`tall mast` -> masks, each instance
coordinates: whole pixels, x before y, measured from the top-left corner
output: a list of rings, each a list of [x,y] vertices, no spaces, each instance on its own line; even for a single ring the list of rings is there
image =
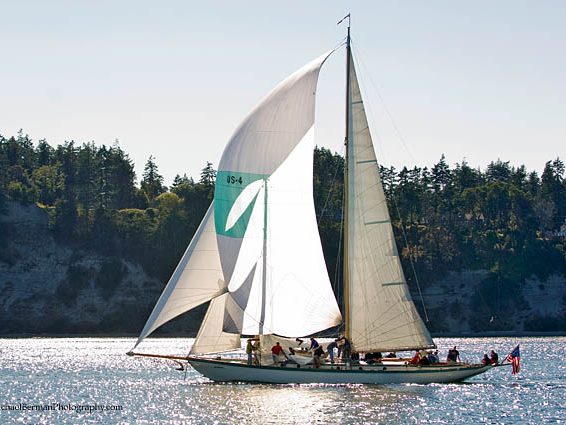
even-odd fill
[[[350,14],[347,14],[348,22],[346,44],[346,96],[345,119],[345,154],[344,177],[344,234],[343,281],[344,311],[344,323],[345,327],[344,331],[346,338],[351,339],[350,322],[350,293],[348,248],[349,242],[348,238],[349,208],[349,168],[348,164],[349,158],[348,150],[349,152],[350,116],[350,68],[351,56],[350,33]]]
[[[259,326],[259,334],[263,335],[264,331],[264,327],[266,308],[266,299],[267,277],[267,242],[268,210],[268,179],[264,177],[264,217],[263,230],[262,267],[262,277],[261,308]]]

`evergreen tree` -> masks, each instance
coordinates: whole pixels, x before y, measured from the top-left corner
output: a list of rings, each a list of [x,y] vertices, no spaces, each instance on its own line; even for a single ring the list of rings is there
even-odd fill
[[[157,165],[155,162],[155,158],[151,155],[146,163],[143,174],[143,178],[141,182],[141,189],[143,190],[150,202],[154,200],[157,196],[164,192],[166,189],[163,185],[163,177],[159,174]]]
[[[49,145],[45,139],[40,140],[36,149],[37,165],[38,166],[51,165],[53,160],[53,152],[54,152],[53,148]]]
[[[553,161],[548,161],[541,176],[541,196],[548,202],[554,204],[554,212],[551,225],[553,229],[559,229],[560,225],[566,222],[566,183],[564,180],[565,165],[558,157]]]
[[[437,192],[444,189],[451,181],[451,172],[449,167],[446,161],[443,153],[439,162],[433,166],[432,171],[432,183],[434,191]]]
[[[206,166],[202,170],[201,172],[200,183],[206,185],[206,186],[210,186],[214,185],[216,177],[216,170],[214,170],[213,165],[211,162],[207,162]]]
[[[388,200],[392,199],[396,182],[396,176],[397,178],[396,172],[394,167],[386,168],[380,165],[379,170],[381,179],[385,194]]]
[[[121,149],[116,141],[113,147],[109,149],[106,165],[107,169],[107,179],[108,189],[112,195],[109,207],[117,209],[125,208],[132,205],[136,193],[135,182],[136,177],[133,163],[127,154]],[[155,166],[153,178],[162,183],[163,179],[157,172],[157,167]],[[161,186],[160,191],[166,191],[165,187]],[[156,185],[156,190],[160,187]]]
[[[495,181],[508,182],[510,179],[512,172],[512,170],[510,166],[509,161],[503,162],[499,159],[494,162],[490,162],[487,167],[486,174],[487,180],[491,181]]]
[[[178,173],[175,177],[172,184],[171,189],[172,191],[176,191],[175,190],[183,185],[190,185],[194,184],[194,182],[192,178],[188,178],[186,174],[187,173],[185,173],[182,178]]]
[[[77,200],[80,205],[87,213],[96,206],[96,201],[99,197],[102,190],[98,184],[100,178],[99,174],[103,166],[97,154],[97,149],[93,142],[83,144],[78,153],[76,160],[77,164],[76,168]]]
[[[526,189],[531,196],[533,197],[538,193],[540,186],[540,180],[536,171],[531,171],[528,175],[526,183]]]
[[[456,167],[453,173],[454,175],[454,180],[455,184],[460,191],[477,186],[481,183],[481,172],[470,167],[466,161],[467,160],[463,160],[461,164],[456,164]]]

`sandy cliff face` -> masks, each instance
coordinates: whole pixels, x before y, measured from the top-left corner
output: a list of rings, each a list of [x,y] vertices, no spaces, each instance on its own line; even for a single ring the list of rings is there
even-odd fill
[[[430,320],[429,327],[437,333],[456,334],[500,332],[518,332],[561,331],[566,333],[566,328],[558,327],[558,321],[564,322],[566,315],[566,280],[563,276],[551,275],[544,282],[534,276],[524,282],[499,287],[497,283],[486,284],[489,274],[487,270],[468,270],[457,272],[450,272],[442,279],[427,287],[422,293]],[[541,320],[549,322],[544,325]],[[420,299],[414,300],[419,303]]]
[[[0,250],[0,334],[42,333],[59,334],[73,333],[90,334],[111,334],[138,333],[146,320],[162,290],[164,283],[147,275],[139,264],[78,249],[58,243],[48,229],[48,216],[44,210],[34,205],[25,205],[9,202],[6,215],[0,217],[4,225],[2,230],[7,233],[6,243]],[[190,332],[194,332],[196,326],[188,326]]]
[[[44,210],[34,205],[23,206],[9,201],[7,214],[0,217],[6,242],[0,251],[0,334],[62,334],[75,333],[91,335],[138,334],[166,283],[148,276],[139,264],[119,258],[110,257],[64,245],[55,241],[48,227],[48,216]],[[551,276],[543,282],[534,277],[512,286],[513,296],[509,296],[509,289],[498,288],[497,284],[486,285],[487,270],[450,272],[441,280],[424,286],[423,296],[430,321],[427,326],[435,333],[461,334],[506,331],[545,330],[544,327],[566,317],[566,279],[561,276]],[[161,332],[180,335],[195,335],[206,305],[172,323],[164,326]],[[415,294],[415,302],[420,309],[421,300]]]

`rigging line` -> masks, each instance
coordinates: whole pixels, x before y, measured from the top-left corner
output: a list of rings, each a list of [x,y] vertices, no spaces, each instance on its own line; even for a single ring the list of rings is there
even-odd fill
[[[332,53],[347,43],[347,37],[344,37],[341,41],[334,46],[331,50]]]
[[[428,315],[427,309],[424,300],[417,273],[414,265],[413,256],[411,249],[409,248],[407,235],[406,235],[404,223],[401,217],[400,211],[397,203],[395,200],[395,196],[392,196],[393,202],[395,206],[396,211],[399,218],[400,224],[405,245],[408,249],[410,263],[415,280],[422,306],[426,321],[426,322],[430,322]]]
[[[335,168],[334,175],[331,182],[324,205],[319,216],[317,221],[320,223],[320,221],[324,215],[330,196],[333,191],[334,185],[338,171],[339,167],[337,163],[337,165]]]
[[[341,305],[342,299],[340,295],[339,288],[340,288],[339,281],[339,277],[341,274],[341,266],[340,268],[341,263],[340,258],[342,250],[343,225],[343,219],[340,223],[339,237],[338,246],[338,250],[336,258],[335,271],[334,278],[333,282],[334,282],[333,288],[338,299],[338,304]],[[343,213],[341,210],[341,216]]]
[[[381,102],[384,110],[386,113],[397,136],[401,142],[406,152],[414,163],[416,163],[415,159],[411,152],[394,119],[392,114],[388,108],[383,97],[376,84],[372,78],[368,68],[361,58],[362,56],[357,47],[352,43],[353,47],[356,52],[356,62],[358,62],[365,71],[368,76],[369,81],[371,86],[372,86]]]
[[[366,101],[363,101],[363,106],[366,111],[367,109],[366,119],[368,116],[372,118],[371,123],[373,125],[369,126],[370,122],[368,119],[368,128],[373,136],[375,140],[385,140],[381,136],[376,125],[374,125],[373,117],[377,115],[377,114],[373,112],[373,108],[370,102]],[[375,156],[375,148],[379,149],[379,155],[376,155],[376,158],[383,158],[385,163],[387,157],[383,148],[383,143],[379,143],[377,147],[373,144],[373,152]],[[359,74],[358,77],[358,81],[361,91],[363,87],[363,93],[368,93],[365,89],[366,85],[365,82],[365,78],[363,74]],[[353,59],[357,67],[357,69],[361,69],[361,64],[358,58],[358,52],[355,57],[353,54]],[[357,48],[353,47],[356,51],[357,53]],[[367,69],[365,65],[363,69]],[[379,167],[379,160],[378,165]]]
[[[385,110],[399,138],[413,161],[415,162],[408,148],[395,123],[391,114],[385,104],[384,100],[372,79],[368,69],[365,64],[361,59],[357,46],[353,46],[356,52],[356,61],[365,69],[370,81],[382,103]],[[426,322],[430,322],[419,281],[416,271],[411,250],[409,249],[409,260],[418,291],[426,321]],[[399,220],[405,246],[405,247],[409,248],[408,240],[399,208],[394,195],[391,197]],[[371,109],[368,104],[368,109]],[[362,79],[363,82],[366,79]],[[365,87],[365,84],[361,85]],[[371,117],[374,114],[370,114]]]
[[[344,226],[344,210],[345,192],[343,189],[343,194],[340,215],[339,242],[338,240],[338,252],[337,252],[335,269],[334,282],[333,288],[335,291],[339,307],[343,301],[343,296],[344,295],[340,296],[339,276],[341,276],[341,269],[340,267],[342,263],[340,259],[342,251],[343,228]]]

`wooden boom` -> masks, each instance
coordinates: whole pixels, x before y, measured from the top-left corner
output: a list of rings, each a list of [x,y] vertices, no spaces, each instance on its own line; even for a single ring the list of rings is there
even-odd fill
[[[131,356],[149,357],[154,358],[159,358],[175,360],[182,360],[186,361],[188,360],[188,356],[183,356],[163,355],[159,354],[139,353],[135,353],[131,351],[126,353],[126,355]]]

